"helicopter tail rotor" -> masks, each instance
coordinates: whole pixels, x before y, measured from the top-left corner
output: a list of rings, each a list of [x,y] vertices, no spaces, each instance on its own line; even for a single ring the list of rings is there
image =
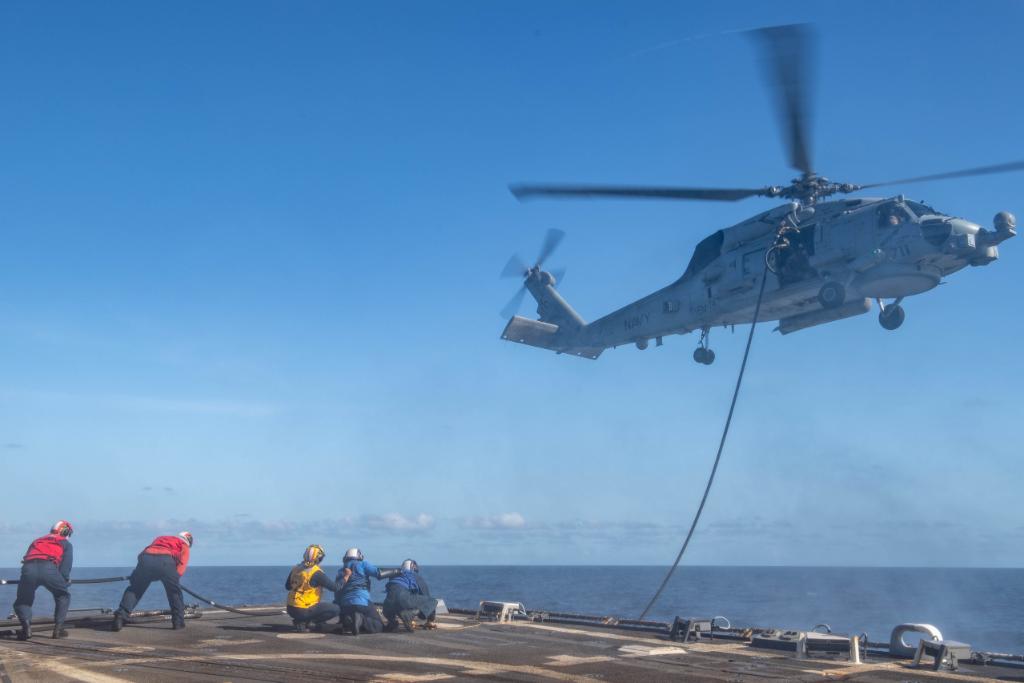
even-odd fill
[[[504,318],[509,318],[516,314],[521,306],[527,290],[526,282],[532,277],[543,279],[544,283],[554,285],[565,276],[565,268],[556,269],[549,273],[542,271],[543,265],[559,246],[565,236],[565,232],[557,229],[549,229],[546,233],[540,250],[533,266],[528,266],[518,254],[512,254],[499,276],[504,278],[515,277],[523,277],[523,284],[501,311],[500,315]]]

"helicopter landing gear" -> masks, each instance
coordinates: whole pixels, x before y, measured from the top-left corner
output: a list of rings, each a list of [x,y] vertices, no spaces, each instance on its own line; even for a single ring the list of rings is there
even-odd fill
[[[708,347],[708,339],[710,328],[702,328],[698,348],[693,352],[693,357],[696,362],[702,364],[709,365],[713,363],[715,359],[715,352]]]
[[[905,319],[906,315],[904,309],[899,305],[903,298],[899,298],[893,303],[886,305],[879,300],[880,311],[879,316],[879,322],[884,329],[889,330],[895,330],[901,326]]]
[[[845,299],[845,288],[840,282],[830,281],[822,285],[817,296],[818,299],[823,308],[830,309],[841,306]]]

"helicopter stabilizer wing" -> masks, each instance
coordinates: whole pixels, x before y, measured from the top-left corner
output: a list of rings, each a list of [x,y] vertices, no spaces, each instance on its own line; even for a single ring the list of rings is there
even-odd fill
[[[520,343],[561,353],[592,359],[597,359],[605,349],[573,345],[571,341],[567,344],[565,338],[559,334],[560,329],[558,325],[526,318],[516,315],[511,318],[502,333],[501,338],[505,340]]]

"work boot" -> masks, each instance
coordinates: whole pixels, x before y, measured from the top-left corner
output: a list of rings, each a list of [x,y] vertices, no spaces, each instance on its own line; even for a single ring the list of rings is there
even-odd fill
[[[405,614],[401,614],[400,618],[405,629],[409,632],[414,631],[416,625],[412,618]]]
[[[28,624],[24,624],[21,629],[17,633],[17,640],[22,641],[28,641],[31,637],[31,626]]]
[[[59,624],[54,627],[52,634],[52,639],[62,639],[68,637],[68,631],[64,629],[62,624]]]
[[[438,628],[438,626],[434,616],[433,615],[427,619],[425,623],[424,628],[428,630],[433,630]]]
[[[119,613],[115,613],[111,626],[111,630],[115,632],[122,630],[124,624],[124,620],[123,616]]]
[[[309,623],[304,621],[293,620],[293,628],[294,632],[299,633],[304,633],[308,631]]]
[[[171,625],[172,630],[180,630],[185,629],[185,623],[183,619],[172,619],[172,627]]]
[[[384,627],[384,632],[394,632],[398,630],[398,625],[397,621],[392,618],[388,620]]]

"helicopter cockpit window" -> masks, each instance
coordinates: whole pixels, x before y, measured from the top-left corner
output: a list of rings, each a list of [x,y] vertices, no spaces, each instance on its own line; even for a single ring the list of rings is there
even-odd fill
[[[878,226],[881,228],[898,226],[908,221],[914,220],[914,215],[910,213],[905,205],[898,203],[887,203],[878,209]]]
[[[721,254],[721,250],[724,242],[724,233],[720,229],[697,244],[688,266],[681,279],[684,281],[693,277],[713,262]]]
[[[917,217],[921,217],[927,215],[944,215],[938,211],[931,207],[921,202],[909,201],[904,202]]]

